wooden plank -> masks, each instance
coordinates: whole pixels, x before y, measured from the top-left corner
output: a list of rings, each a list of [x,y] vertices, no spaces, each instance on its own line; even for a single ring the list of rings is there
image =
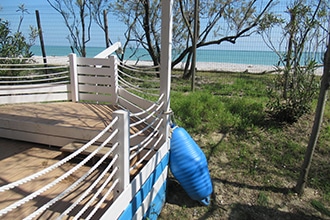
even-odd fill
[[[68,143],[75,141],[77,141],[77,139],[67,138],[69,137],[63,137],[47,136],[43,134],[29,133],[28,133],[24,131],[16,131],[0,128],[0,137],[5,138],[11,139],[15,140],[26,141],[43,144],[50,146],[62,146]]]
[[[108,77],[100,77],[96,76],[98,77],[92,76],[84,76],[78,75],[78,78],[79,84],[84,84],[82,83],[90,84],[94,84],[107,85],[111,85],[113,84],[110,78]]]
[[[102,76],[106,76],[111,77],[110,67],[102,67],[102,68],[94,66],[78,66],[77,69],[78,75],[86,75],[97,76],[95,75]]]
[[[58,84],[53,85],[47,84],[45,86],[41,86],[44,84],[40,84],[38,87],[26,88],[19,88],[11,87],[10,89],[6,90],[0,90],[0,95],[8,95],[23,94],[27,94],[40,93],[38,94],[44,93],[48,93],[67,92],[71,90],[69,90],[70,86],[66,84]]]
[[[152,102],[147,100],[146,100],[134,94],[129,92],[126,89],[120,88],[118,90],[119,97],[120,96],[124,99],[125,99],[130,102],[143,109],[147,109],[148,108],[155,103]]]
[[[70,95],[69,94],[71,93],[54,93],[52,94],[43,94],[25,95],[5,96],[0,96],[0,104],[12,104],[25,103],[42,102],[61,101],[67,101],[71,99]]]
[[[85,145],[84,143],[83,143],[72,142],[65,145],[60,149],[62,152],[71,153],[76,151]],[[103,146],[105,147],[101,148],[95,156],[98,157],[102,157],[111,150],[111,147],[109,146]],[[92,145],[89,147],[80,154],[85,155],[87,156],[96,150],[99,146],[100,145]],[[108,157],[108,158],[112,158],[113,155],[111,153]]]
[[[85,100],[89,101],[87,100],[93,101],[99,103],[103,103],[116,104],[111,102],[112,100],[111,96],[109,95],[97,94],[93,94],[81,93],[80,96],[80,100],[84,101]]]
[[[109,59],[105,58],[98,58],[98,59],[82,57],[77,57],[77,66],[83,66],[94,65],[98,66],[107,67],[111,66],[111,63]]]
[[[45,87],[49,87],[61,84],[61,85],[65,84],[69,84],[69,81],[62,81],[60,82],[47,83],[37,84],[32,84],[16,85],[4,85],[0,86],[0,93],[3,90],[10,90],[23,89],[34,88]]]
[[[113,85],[103,86],[90,85],[84,84],[80,84],[79,87],[79,91],[82,92],[99,93],[101,93],[111,95],[111,86]]]

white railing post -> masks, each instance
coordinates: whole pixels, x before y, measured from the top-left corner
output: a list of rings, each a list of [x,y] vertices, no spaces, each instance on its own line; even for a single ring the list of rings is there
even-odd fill
[[[111,98],[111,104],[117,104],[118,102],[118,59],[116,56],[112,55],[109,59],[110,59],[110,77],[112,77],[111,81],[111,83],[112,81],[110,90]]]
[[[76,54],[72,53],[70,54],[69,54],[70,72],[71,90],[72,103],[73,102],[79,102],[79,93],[78,80],[77,63],[77,58]]]
[[[172,51],[172,8],[173,0],[169,0],[167,1],[162,1],[162,12],[161,35],[161,58],[160,62],[161,66],[160,67],[160,95],[164,93],[164,100],[165,104],[162,110],[164,111],[164,119],[162,127],[165,135],[164,136],[166,142],[169,135],[169,122],[170,118],[168,113],[170,109],[170,95],[171,73]]]
[[[114,151],[114,155],[118,155],[119,156],[114,166],[118,168],[118,170],[115,176],[114,175],[114,180],[119,179],[119,182],[115,189],[114,194],[115,198],[120,195],[120,193],[124,191],[126,189],[130,182],[130,172],[129,159],[130,155],[129,136],[130,136],[129,129],[129,113],[126,111],[122,110],[118,110],[113,113],[113,118],[114,118],[118,117],[118,121],[114,126],[114,130],[118,129],[117,141],[119,144],[115,150]]]

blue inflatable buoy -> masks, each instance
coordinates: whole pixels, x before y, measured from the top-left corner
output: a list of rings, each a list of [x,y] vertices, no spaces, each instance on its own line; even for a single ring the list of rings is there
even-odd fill
[[[171,144],[170,151],[170,169],[172,173],[189,196],[192,199],[200,202],[204,205],[210,205],[210,196],[213,190],[212,184],[209,172],[206,158],[203,152],[196,143],[187,132],[186,130],[180,127],[173,128],[172,137],[170,143]]]

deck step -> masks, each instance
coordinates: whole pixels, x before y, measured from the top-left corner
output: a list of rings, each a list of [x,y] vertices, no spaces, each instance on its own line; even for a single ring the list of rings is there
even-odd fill
[[[72,142],[71,142],[62,147],[61,148],[60,150],[64,153],[70,153],[74,152],[79,149],[85,145],[84,143]],[[92,145],[86,149],[85,150],[81,152],[81,154],[87,156],[97,149],[100,146],[98,145]],[[111,147],[108,146],[104,146],[103,148],[99,150],[95,156],[100,158],[104,156],[109,150],[110,152]],[[108,158],[112,158],[112,157],[111,153]]]

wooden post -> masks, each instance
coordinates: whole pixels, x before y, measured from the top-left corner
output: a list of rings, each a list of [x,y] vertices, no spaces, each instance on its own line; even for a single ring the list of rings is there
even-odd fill
[[[105,34],[106,47],[107,49],[110,45],[109,40],[108,29],[108,25],[107,12],[105,9],[103,12],[104,22],[104,26],[105,30],[104,28]]]
[[[168,0],[166,1],[162,1],[162,11],[161,34],[161,52],[160,83],[160,94],[164,94],[164,100],[165,104],[163,108],[164,114],[163,119],[164,119],[162,127],[164,132],[164,141],[168,141],[169,135],[169,129],[170,129],[169,125],[170,117],[168,113],[170,109],[170,91],[171,77],[172,47],[172,8],[173,0]]]
[[[111,80],[112,81],[110,90],[111,98],[111,104],[118,104],[118,66],[117,61],[118,63],[117,57],[112,55],[111,57],[110,55],[110,60],[111,66],[110,70],[111,70],[110,74]]]
[[[70,72],[71,90],[72,98],[72,102],[79,102],[79,92],[78,81],[77,64],[77,58],[76,54],[72,53],[70,54],[69,54]]]
[[[43,58],[43,61],[45,65],[46,68],[47,66],[47,61],[45,48],[44,43],[43,37],[41,24],[40,20],[39,11],[37,10],[35,11],[37,23],[38,28],[38,32],[39,36],[41,49]],[[46,72],[47,74],[47,69]]]
[[[130,182],[130,170],[129,159],[130,155],[129,147],[130,149],[129,142],[130,135],[129,130],[129,113],[126,111],[122,110],[118,110],[113,113],[113,118],[114,118],[118,117],[119,119],[117,123],[115,123],[114,128],[114,132],[117,128],[119,130],[119,134],[117,136],[117,140],[119,144],[115,150],[114,151],[114,155],[118,155],[119,157],[116,162],[114,166],[118,168],[118,170],[114,177],[114,180],[119,179],[119,182],[115,189],[114,194],[115,198],[119,196],[121,192],[122,192],[126,189]]]

